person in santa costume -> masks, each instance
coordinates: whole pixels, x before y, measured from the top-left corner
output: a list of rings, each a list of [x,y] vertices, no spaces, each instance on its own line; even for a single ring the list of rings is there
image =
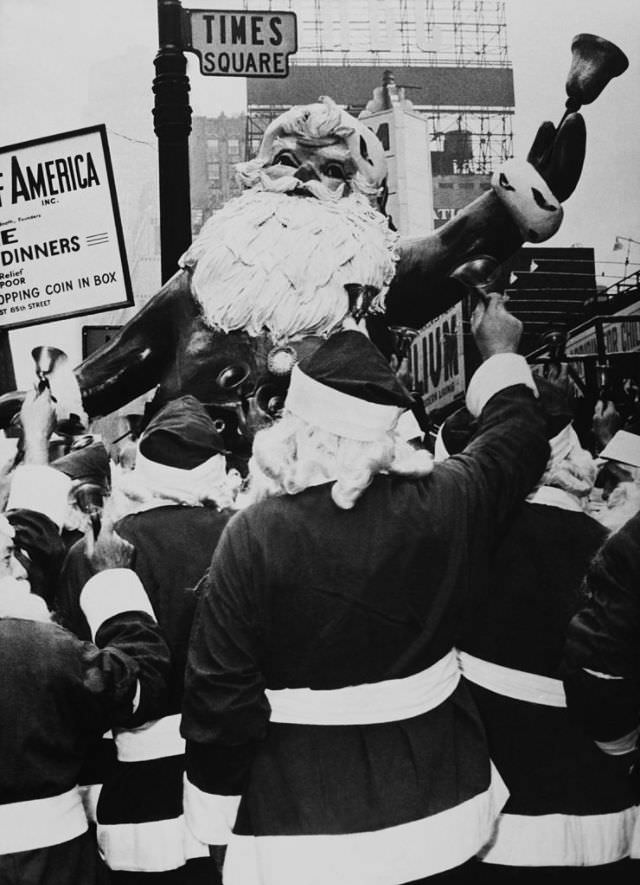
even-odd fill
[[[479,434],[463,455],[435,467],[428,453],[410,448],[394,430],[412,400],[377,349],[357,330],[338,332],[293,371],[282,419],[256,437],[251,472],[257,502],[236,514],[222,534],[200,597],[190,644],[181,730],[186,740],[185,816],[193,832],[203,843],[228,845],[223,872],[225,885],[369,885],[416,882],[432,876],[452,882],[465,875],[465,865],[489,840],[507,792],[489,760],[484,730],[467,688],[461,681],[454,647],[461,611],[486,567],[497,527],[509,510],[529,492],[543,471],[549,452],[531,373],[517,350],[522,324],[505,310],[502,296],[495,295],[474,316],[475,338],[485,360],[470,383],[466,402],[480,420]]]
[[[566,390],[539,377],[535,379],[546,416],[551,455],[539,485],[506,520],[495,548],[486,586],[471,599],[459,645],[461,666],[486,728],[491,757],[511,793],[490,845],[483,850],[476,876],[477,885],[516,885],[523,883],[622,882],[629,874],[631,839],[637,817],[636,801],[626,768],[600,751],[568,713],[560,669],[568,624],[576,609],[579,586],[593,556],[606,538],[606,530],[586,511],[596,474],[596,461],[582,447],[572,424],[572,408]],[[476,424],[464,409],[445,422],[437,447],[452,454],[462,450],[472,437]]]
[[[224,443],[204,406],[194,396],[186,395],[169,402],[151,421],[140,438],[133,471],[114,472],[112,498],[107,507],[127,514],[115,522],[118,533],[136,549],[130,580],[142,582],[172,655],[167,703],[158,716],[134,729],[119,728],[115,733],[117,762],[105,771],[96,767],[91,792],[96,809],[97,837],[114,883],[212,883],[218,874],[207,850],[185,827],[182,806],[184,743],[179,733],[184,669],[197,585],[208,566],[219,537],[231,513],[236,486],[235,476],[227,471]],[[88,627],[78,607],[79,591],[93,572],[83,541],[73,547],[64,566],[58,602],[66,623],[82,637]],[[125,573],[120,581],[125,588],[129,578]]]
[[[638,597],[640,582],[640,513],[636,513],[620,528],[611,534],[592,561],[581,589],[579,609],[569,625],[565,650],[564,684],[569,709],[588,735],[593,739],[600,752],[631,777],[637,798],[639,790],[638,765],[638,745],[640,709],[640,666],[638,637],[640,633],[640,608]],[[631,836],[631,858],[640,858],[640,829],[636,823]]]
[[[129,581],[127,593],[121,594],[118,577],[131,560],[131,547],[111,532],[97,543],[93,555],[94,577],[82,588],[79,603],[90,626],[92,642],[80,640],[54,621],[45,601],[32,587],[23,539],[9,517],[23,523],[28,515],[33,529],[41,520],[42,538],[52,529],[59,533],[67,506],[70,479],[46,464],[48,436],[53,426],[53,409],[49,392],[29,393],[21,410],[25,441],[25,459],[12,476],[7,515],[0,514],[0,800],[0,882],[14,885],[96,885],[104,880],[95,840],[89,829],[78,782],[85,757],[97,737],[113,725],[133,727],[158,714],[166,702],[169,651],[159,631],[148,598],[139,582]],[[38,540],[33,530],[30,548],[34,552]],[[48,542],[39,550],[44,556],[51,546]]]

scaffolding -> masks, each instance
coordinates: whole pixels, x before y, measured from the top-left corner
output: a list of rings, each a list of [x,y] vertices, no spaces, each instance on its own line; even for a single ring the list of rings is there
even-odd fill
[[[359,68],[378,68],[381,76],[384,69],[396,70],[397,86],[403,86],[416,111],[425,115],[429,124],[434,167],[438,167],[441,157],[447,174],[488,174],[513,154],[513,104],[511,66],[508,57],[505,0],[273,0],[268,8],[295,11],[298,21],[298,53],[291,59],[292,74],[289,93],[270,102],[249,100],[247,120],[247,156],[255,155],[267,125],[280,113],[302,100],[296,93],[296,74],[315,72],[322,79],[322,68],[341,71],[346,84]],[[502,77],[501,82],[511,82],[511,92],[493,101],[484,89],[484,102],[478,101],[474,83],[469,80],[471,69],[480,77]],[[440,97],[437,88],[426,90],[414,84],[410,69],[428,78],[430,72],[446,76],[448,87],[445,100]],[[356,116],[372,96],[363,93],[358,99],[345,106]],[[456,142],[466,145],[465,155],[451,156],[450,145]],[[264,8],[264,0],[244,0],[245,9]],[[398,77],[398,68],[407,80],[404,84]],[[338,86],[332,97],[340,101]]]
[[[508,67],[505,0],[268,0],[268,9],[295,11],[298,21],[298,51],[292,63],[301,65],[366,64],[378,63],[385,66],[424,65],[443,66]],[[244,0],[244,9],[264,10],[264,0]]]

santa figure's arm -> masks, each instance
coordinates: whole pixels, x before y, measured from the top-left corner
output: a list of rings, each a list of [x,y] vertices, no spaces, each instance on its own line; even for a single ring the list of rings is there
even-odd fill
[[[90,417],[106,415],[150,390],[159,382],[175,356],[176,344],[180,329],[185,327],[198,310],[191,295],[190,284],[191,274],[186,270],[179,270],[105,345],[85,359],[74,371],[82,396],[84,409]]]
[[[491,259],[491,264],[496,267],[512,255],[525,242],[543,242],[557,231],[563,216],[560,204],[573,193],[580,177],[585,156],[586,130],[583,118],[578,112],[566,116],[558,128],[548,121],[540,126],[526,161],[509,160],[493,174],[491,190],[463,208],[457,215],[428,236],[401,240],[399,249],[400,257],[395,277],[387,296],[387,310],[392,323],[402,323],[406,311],[416,311],[415,300],[437,299],[444,280],[465,263],[481,256]]]

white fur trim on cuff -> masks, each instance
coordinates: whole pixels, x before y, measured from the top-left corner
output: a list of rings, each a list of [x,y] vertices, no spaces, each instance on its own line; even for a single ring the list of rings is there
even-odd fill
[[[211,845],[226,845],[231,835],[235,822],[241,798],[239,795],[218,795],[205,792],[192,783],[185,774],[183,798],[185,818],[189,829],[200,842]]]
[[[510,214],[524,239],[534,242],[541,242],[548,239],[558,230],[563,218],[563,209],[543,178],[531,164],[518,158],[512,158],[504,163],[492,176],[491,185],[498,198]]]
[[[58,527],[62,528],[68,505],[68,497],[71,486],[71,481],[69,477],[54,468],[44,465],[23,465],[16,468],[13,475],[7,509],[27,509],[41,513],[51,519]]]
[[[138,576],[131,570],[124,568],[113,568],[98,573],[90,578],[85,585],[80,596],[80,606],[89,624],[93,640],[104,621],[116,615],[130,611],[143,611],[155,619],[155,614],[148,596]]]
[[[466,393],[466,406],[474,417],[478,417],[487,403],[494,395],[502,390],[515,385],[525,384],[537,397],[538,393],[529,367],[524,357],[514,353],[500,353],[490,357],[481,364],[472,377]]]

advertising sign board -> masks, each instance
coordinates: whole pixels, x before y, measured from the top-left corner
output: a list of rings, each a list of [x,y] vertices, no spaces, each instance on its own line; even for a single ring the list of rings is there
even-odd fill
[[[0,328],[10,329],[132,305],[133,301],[105,126],[101,125],[0,148]]]
[[[465,392],[465,373],[462,304],[459,303],[423,327],[412,343],[411,350],[411,369],[415,387],[420,394],[426,409],[436,410],[446,406]]]

